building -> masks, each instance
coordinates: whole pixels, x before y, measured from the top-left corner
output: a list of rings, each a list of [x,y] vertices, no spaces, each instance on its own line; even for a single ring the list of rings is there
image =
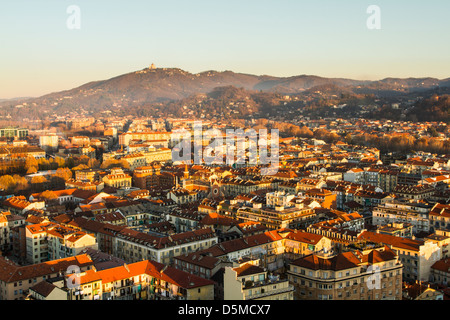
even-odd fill
[[[34,264],[52,260],[75,256],[79,254],[85,248],[92,248],[97,249],[97,244],[95,236],[86,233],[72,228],[67,227],[51,222],[46,222],[39,224],[26,225],[26,243],[27,261]]]
[[[200,254],[196,252],[191,253],[177,256],[174,260],[174,267],[178,269],[198,276],[207,279],[211,279],[225,264],[218,258],[205,254]]]
[[[436,191],[434,187],[430,185],[425,184],[419,185],[409,185],[399,184],[394,188],[392,192],[397,196],[403,198],[415,200],[421,200],[430,198],[435,192]]]
[[[352,251],[335,254],[330,252],[309,255],[294,261],[290,264],[288,274],[289,280],[295,287],[295,297],[299,300],[402,300],[402,265],[394,251],[385,246],[377,249],[362,251]]]
[[[56,301],[67,300],[68,296],[67,290],[64,290],[64,278],[60,277],[59,278],[44,280],[36,284],[30,288],[26,300],[37,300]]]
[[[403,290],[403,300],[416,300],[427,301],[440,300],[444,300],[444,293],[440,290],[436,289],[436,286],[432,285],[429,283],[416,282],[411,284],[405,283]]]
[[[392,200],[382,204],[380,204],[373,209],[372,214],[372,224],[379,226],[395,223],[407,223],[413,225],[413,233],[417,234],[418,233],[423,232],[427,233],[431,231],[429,216],[429,212],[432,206],[419,201],[407,200],[403,201],[399,200]]]
[[[70,289],[69,294],[69,300],[214,300],[214,282],[157,262],[148,260],[144,260],[135,263],[125,264],[122,266],[99,271],[93,270],[88,270],[79,274],[79,280],[78,285]]]
[[[416,240],[367,231],[363,231],[358,235],[358,239],[362,241],[367,241],[375,243],[387,245],[395,252],[403,266],[403,279],[410,282],[419,281],[428,281],[429,277],[430,277],[431,267],[435,262],[441,259],[442,250],[437,244],[430,240],[426,241]]]
[[[201,190],[189,190],[184,188],[178,187],[179,188],[174,188],[168,193],[167,194],[167,199],[173,200],[174,202],[178,204],[182,204],[191,203],[206,197],[207,193],[205,191]]]
[[[65,274],[70,267],[78,267],[80,271],[90,270],[93,266],[93,262],[88,255],[83,254],[74,257],[70,257],[62,259],[54,260],[50,262],[46,262],[24,266],[19,266],[8,260],[4,257],[0,257],[0,300],[20,300],[24,299],[29,289],[44,280],[58,277]]]
[[[433,230],[438,231],[450,231],[450,205],[436,203],[433,207],[429,213],[430,227]]]
[[[123,172],[123,170],[121,169],[116,168],[111,170],[111,173],[103,177],[102,180],[103,181],[105,186],[117,188],[130,188],[132,185],[132,177],[129,175]]]
[[[362,169],[358,168],[354,168],[348,171],[343,174],[343,180],[357,184],[364,184],[365,176],[365,171]]]
[[[159,143],[166,144],[171,141],[171,136],[172,136],[170,132],[155,132],[149,131],[151,132],[130,132],[124,133],[119,135],[119,144],[123,146],[128,146],[132,140],[136,140],[144,142],[152,143],[154,142]]]
[[[128,262],[135,262],[144,259],[153,260],[160,263],[169,264],[173,263],[175,257],[184,254],[209,248],[218,242],[218,238],[212,230],[208,228],[175,234],[169,236],[163,235],[149,234],[125,228],[116,234],[116,245],[114,255]]]
[[[21,128],[17,128],[7,127],[5,128],[1,128],[0,131],[0,137],[13,138],[25,138],[27,137],[29,133],[28,129]]]
[[[446,258],[444,258],[434,263],[431,267],[430,277],[429,281],[436,284],[442,285],[448,287],[450,284],[450,259]]]
[[[389,223],[389,224],[381,226],[377,228],[377,232],[381,234],[385,234],[393,236],[401,237],[406,238],[412,238],[413,236],[413,225],[408,223]]]
[[[224,300],[294,300],[294,288],[287,279],[282,279],[278,276],[273,276],[268,273],[267,270],[260,266],[257,261],[246,262],[242,263],[238,263],[233,267],[226,267],[224,275]]]
[[[146,159],[146,157],[141,153],[135,153],[131,154],[127,154],[119,158],[127,163],[131,171],[135,170],[136,168],[144,166],[147,164]]]
[[[7,199],[2,202],[2,207],[9,211],[13,214],[25,215],[26,212],[34,209],[36,210],[40,210],[45,208],[45,202],[43,201],[27,201],[27,199],[23,196],[15,196]]]
[[[41,135],[39,138],[39,146],[44,150],[47,152],[57,151],[58,149],[59,141],[59,137],[55,134],[50,134],[48,135]]]
[[[315,216],[314,209],[299,202],[299,203],[292,204],[288,207],[280,206],[273,208],[264,206],[260,203],[253,203],[253,207],[243,206],[236,211],[236,218],[245,222],[258,222],[269,229],[274,230],[282,228],[294,228],[308,221]]]

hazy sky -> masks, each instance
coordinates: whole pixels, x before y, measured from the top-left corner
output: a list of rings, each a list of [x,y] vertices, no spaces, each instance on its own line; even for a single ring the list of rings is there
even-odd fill
[[[310,74],[328,77],[342,77],[373,80],[388,77],[450,77],[450,18],[450,0],[373,0],[369,1],[361,0],[174,0],[155,1],[149,0],[70,0],[0,0],[0,98],[35,96],[76,87],[90,81],[107,79],[122,74],[142,69],[154,62],[157,67],[177,67],[193,73],[212,70],[283,76]],[[371,5],[377,5],[381,10],[381,30],[368,30],[366,22],[370,15],[366,9]],[[80,29],[70,30],[65,22],[73,16],[66,11],[71,4],[80,8]]]

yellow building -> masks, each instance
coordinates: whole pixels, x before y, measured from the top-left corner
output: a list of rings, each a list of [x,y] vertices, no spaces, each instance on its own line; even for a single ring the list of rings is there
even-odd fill
[[[119,169],[115,168],[117,169],[112,169],[110,174],[104,176],[102,180],[106,186],[117,188],[130,188],[132,185],[132,178],[129,174],[124,173],[122,169]]]

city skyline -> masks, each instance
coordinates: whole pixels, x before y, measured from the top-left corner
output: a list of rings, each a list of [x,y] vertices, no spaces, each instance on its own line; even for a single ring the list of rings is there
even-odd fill
[[[432,77],[442,79],[448,78],[450,45],[443,40],[450,27],[444,16],[450,5],[442,0],[425,3],[417,1],[398,1],[394,4],[386,1],[345,1],[338,3],[328,1],[312,4],[301,1],[217,2],[197,1],[186,3],[179,1],[164,2],[159,1],[122,3],[98,1],[94,4],[86,1],[43,1],[39,3],[21,1],[0,4],[1,37],[3,44],[0,80],[0,100],[21,97],[34,97],[77,87],[88,82],[107,79],[144,68],[153,63],[158,67],[175,67],[194,73],[212,70],[284,77],[306,74],[327,77],[349,78],[359,80],[380,80],[388,77],[409,78]],[[366,26],[370,15],[367,10],[373,4],[380,8],[381,30],[371,30]],[[80,9],[80,29],[71,30],[66,25],[72,14],[66,10],[73,4]]]

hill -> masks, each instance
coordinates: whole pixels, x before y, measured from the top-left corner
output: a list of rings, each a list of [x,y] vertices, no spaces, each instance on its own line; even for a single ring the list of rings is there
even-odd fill
[[[308,75],[286,77],[262,76],[225,71],[221,72],[211,70],[195,74],[176,68],[147,68],[105,80],[88,83],[74,89],[48,94],[42,97],[11,101],[0,101],[0,116],[18,119],[43,119],[51,115],[85,114],[98,115],[105,111],[133,112],[133,110],[157,109],[170,111],[165,106],[181,106],[205,94],[207,99],[201,98],[204,107],[224,107],[242,99],[239,95],[248,96],[247,111],[251,112],[252,108],[267,107],[270,103],[279,104],[281,95],[295,95],[300,99],[313,100],[312,96],[320,92],[323,100],[330,96],[339,98],[343,96],[360,96],[371,95],[381,98],[388,98],[406,96],[412,98],[427,91],[450,86],[450,79],[418,78],[401,79],[389,78],[378,81],[367,81],[336,78],[326,78]],[[243,89],[247,92],[238,92]],[[245,111],[241,108],[238,112]]]

